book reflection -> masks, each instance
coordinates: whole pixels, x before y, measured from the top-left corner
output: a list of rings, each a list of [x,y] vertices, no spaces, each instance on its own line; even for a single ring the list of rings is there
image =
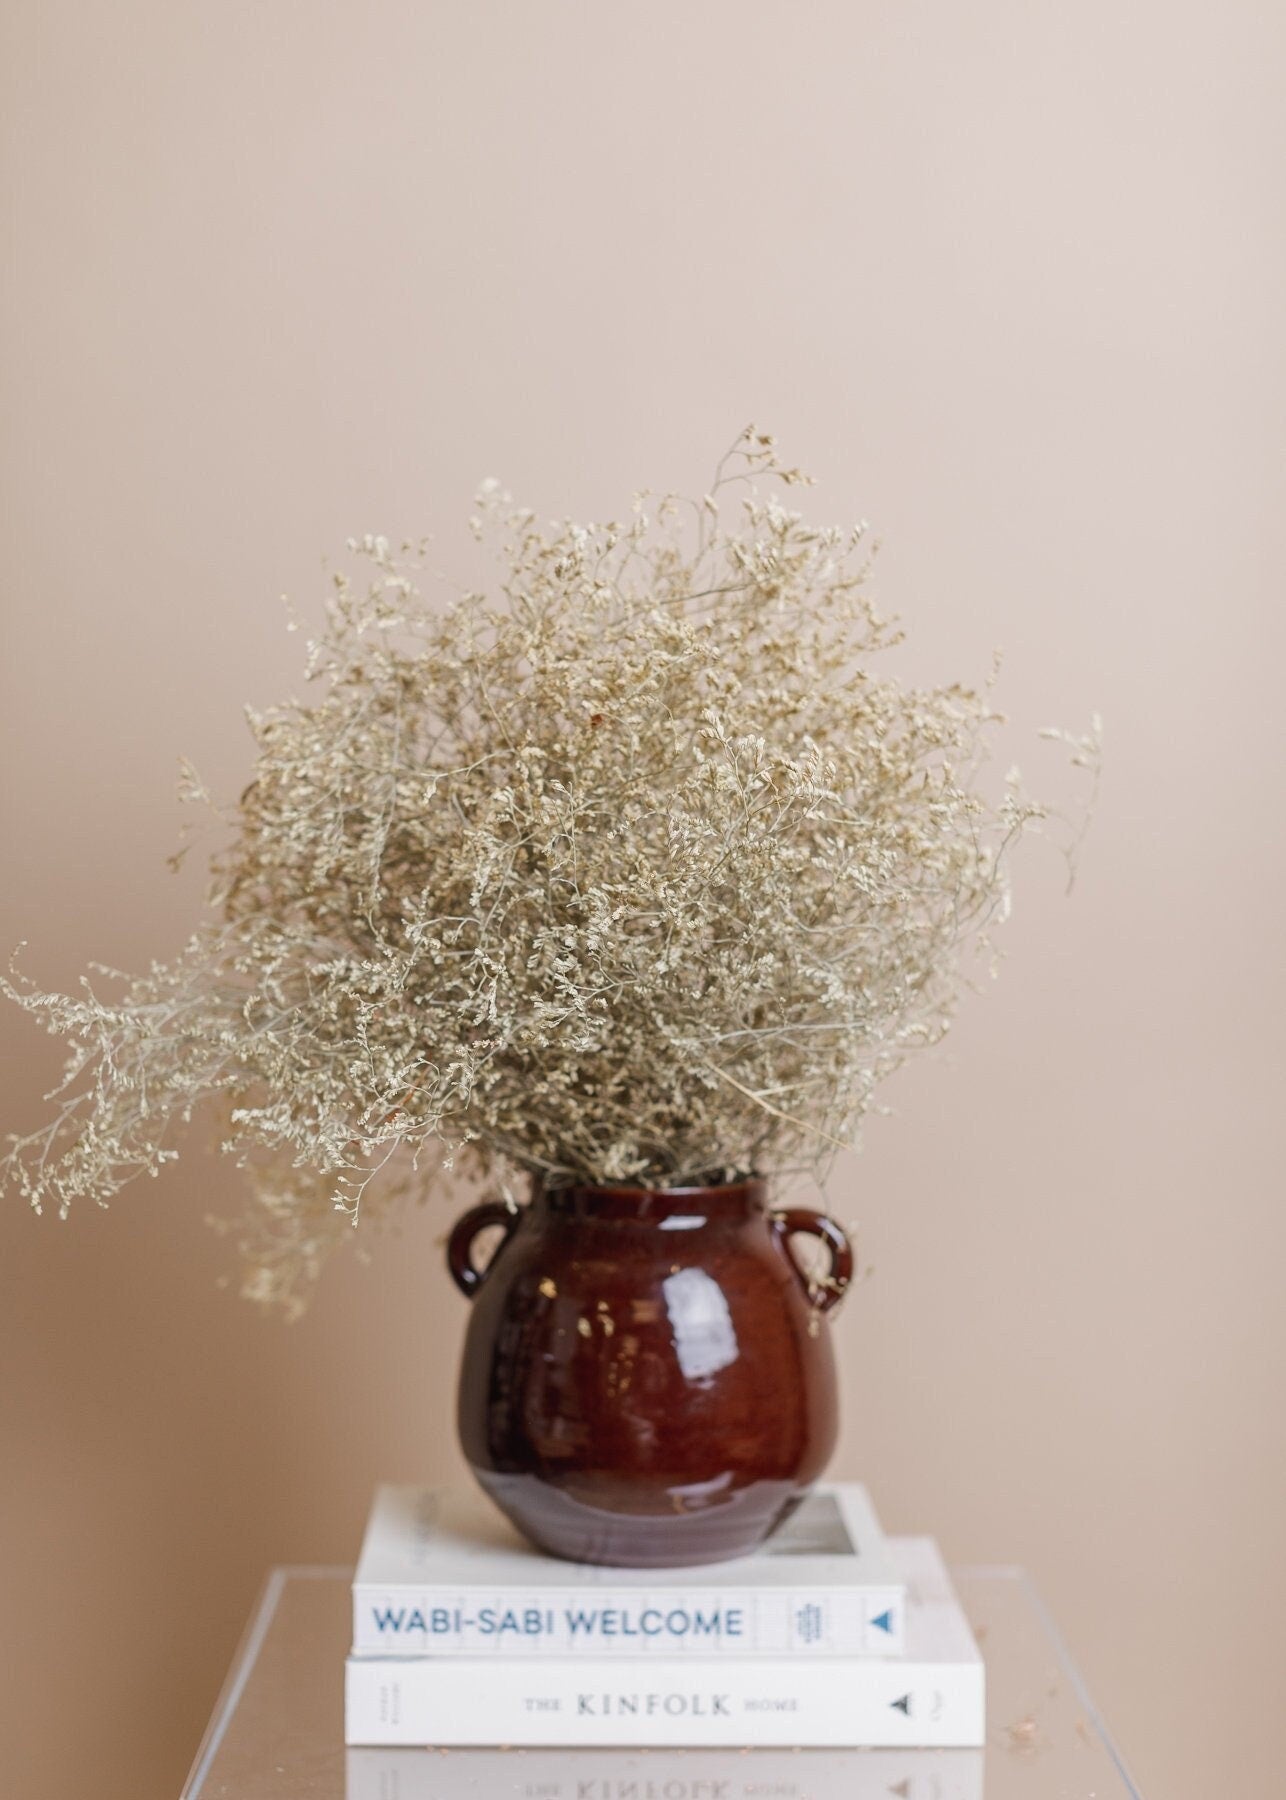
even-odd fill
[[[346,1800],[984,1800],[982,1750],[783,1750],[709,1751],[565,1749],[511,1750],[460,1750],[352,1748],[347,1751]]]

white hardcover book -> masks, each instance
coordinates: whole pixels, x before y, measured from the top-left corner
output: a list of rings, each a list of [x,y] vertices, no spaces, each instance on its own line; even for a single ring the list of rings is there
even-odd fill
[[[390,1485],[377,1491],[353,1585],[353,1655],[634,1658],[742,1655],[885,1656],[901,1654],[904,1643],[904,1589],[864,1488],[854,1483],[816,1488],[757,1553],[724,1563],[663,1570],[620,1569],[562,1561],[535,1551],[482,1496]]]
[[[937,1748],[982,1746],[985,1737],[984,1666],[933,1539],[896,1539],[891,1546],[907,1585],[907,1654],[905,1658],[700,1657],[604,1658],[589,1666],[581,1658],[496,1656],[485,1668],[459,1657],[381,1658],[351,1656],[346,1667],[346,1743],[445,1747],[659,1745],[675,1748],[748,1747]]]
[[[485,1800],[506,1795],[515,1800],[984,1800],[982,1750],[813,1750],[802,1756],[790,1750],[760,1750],[730,1759],[726,1751],[608,1750],[468,1750],[446,1755],[425,1748],[355,1748],[347,1750],[345,1800]]]

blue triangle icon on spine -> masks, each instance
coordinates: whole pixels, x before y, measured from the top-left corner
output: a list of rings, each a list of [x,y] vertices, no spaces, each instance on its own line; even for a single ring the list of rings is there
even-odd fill
[[[871,1624],[887,1633],[892,1634],[892,1625],[891,1610],[886,1610],[870,1620]]]

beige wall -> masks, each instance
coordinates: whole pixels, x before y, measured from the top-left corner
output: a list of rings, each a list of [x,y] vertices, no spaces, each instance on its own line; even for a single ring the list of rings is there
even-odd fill
[[[886,539],[881,592],[913,625],[915,667],[944,677],[980,670],[1000,644],[1015,744],[1039,785],[1037,726],[1106,715],[1110,749],[1101,809],[1071,903],[1051,851],[1026,855],[1002,981],[965,1011],[949,1055],[907,1074],[835,1188],[873,1270],[838,1326],[847,1419],[838,1472],[867,1478],[892,1526],[936,1530],[954,1559],[1021,1559],[1044,1589],[1148,1793],[1177,1800],[1276,1792],[1286,1559],[1283,1544],[1281,758],[1284,235],[1281,10],[1249,0],[696,5],[341,3],[10,0],[3,29],[3,944],[27,937],[33,974],[69,984],[89,958],[130,967],[176,947],[199,896],[198,871],[169,877],[178,753],[234,791],[248,760],[238,709],[293,687],[300,640],[284,635],[277,595],[320,592],[320,559],[353,530],[437,531],[445,566],[467,555],[462,523],[476,477],[494,471],[541,508],[603,515],[641,483],[695,484],[745,419],[768,425],[819,477],[818,516],[870,515]],[[232,1173],[196,1154],[162,1182],[62,1226],[0,1208],[0,1740],[4,1790],[34,1800],[174,1794],[266,1563],[350,1557],[374,1480],[455,1473],[450,1392],[464,1309],[439,1267],[448,1201],[407,1223],[404,1252],[336,1269],[301,1327],[268,1325],[215,1286],[226,1255],[201,1216],[233,1202]],[[4,1127],[34,1124],[57,1055],[23,1018],[3,1013]]]

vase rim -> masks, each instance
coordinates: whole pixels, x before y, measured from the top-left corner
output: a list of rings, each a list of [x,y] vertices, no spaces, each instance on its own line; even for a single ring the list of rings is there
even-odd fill
[[[767,1182],[761,1177],[748,1177],[732,1182],[688,1185],[662,1188],[638,1184],[577,1182],[547,1187],[538,1177],[533,1183],[533,1200],[559,1212],[570,1212],[580,1217],[632,1219],[644,1222],[689,1213],[705,1216],[742,1217],[764,1210],[767,1198]]]

